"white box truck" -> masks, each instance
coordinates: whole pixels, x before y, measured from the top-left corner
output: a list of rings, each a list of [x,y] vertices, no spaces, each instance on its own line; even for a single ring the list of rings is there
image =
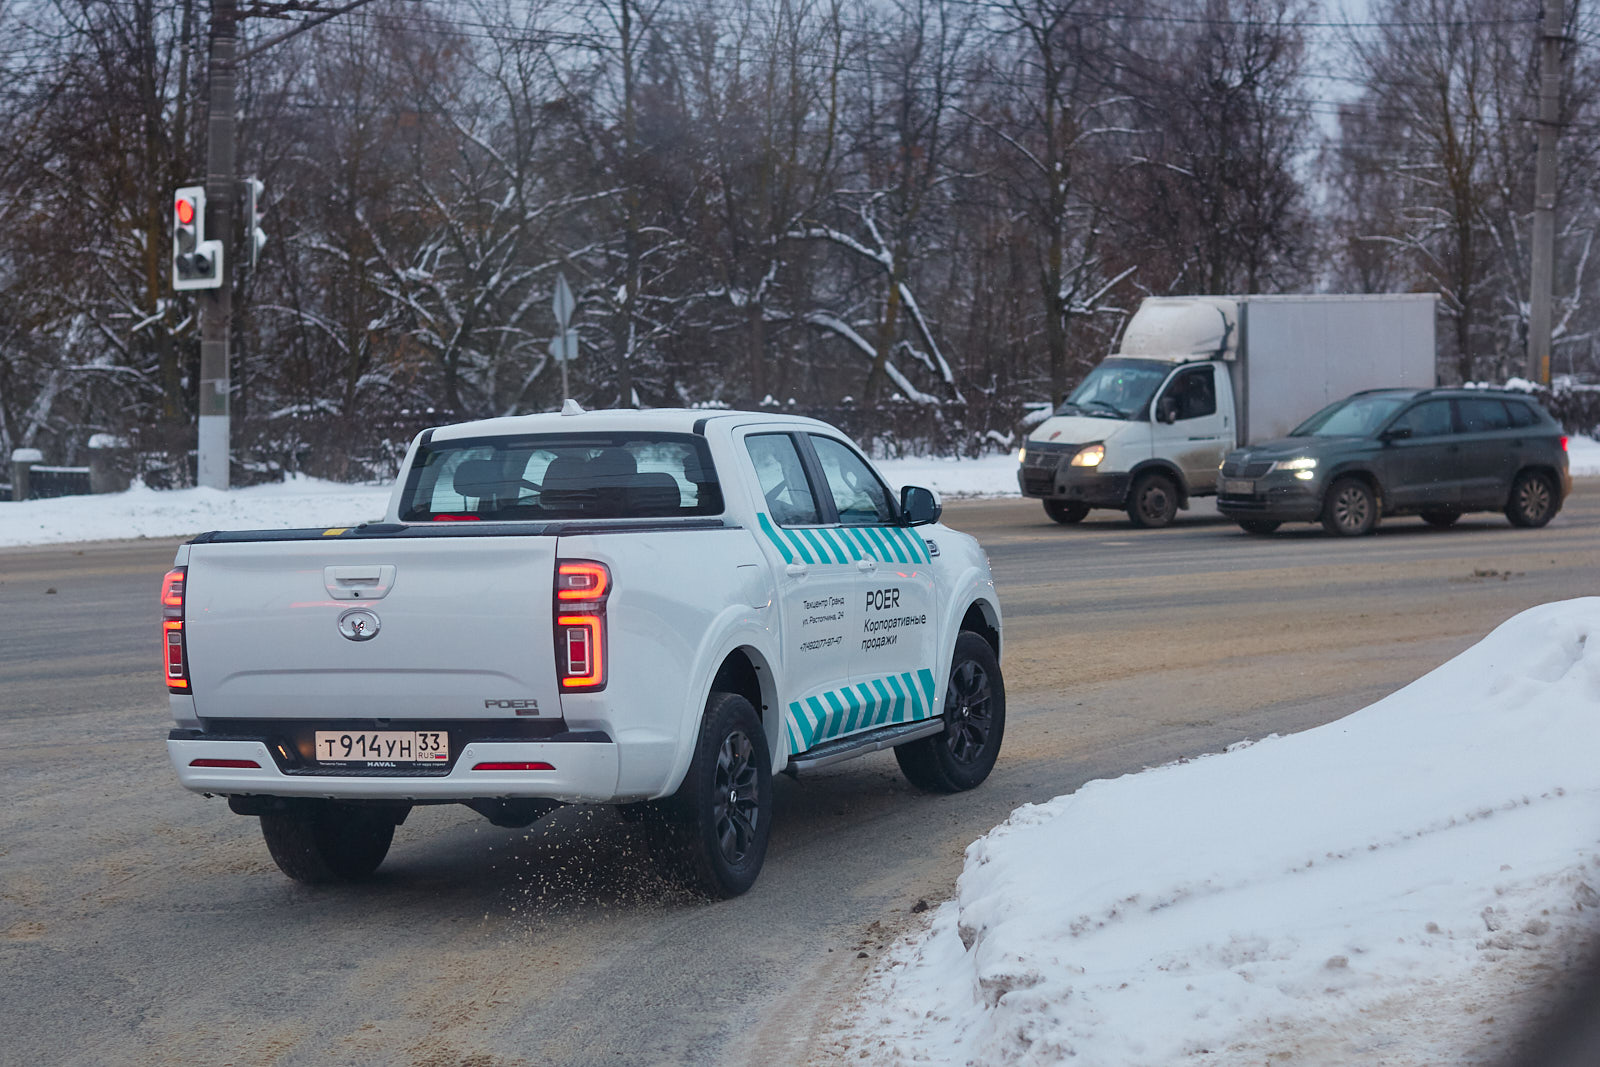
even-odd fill
[[[1026,439],[1018,475],[1022,494],[1042,499],[1048,516],[1064,525],[1081,521],[1093,507],[1126,510],[1135,526],[1166,526],[1193,496],[1216,495],[1219,465],[1227,451],[1253,442],[1281,437],[1326,405],[1369,387],[1435,386],[1435,294],[1378,294],[1368,295],[1195,296],[1146,298],[1127,325],[1119,351],[1099,364]]]

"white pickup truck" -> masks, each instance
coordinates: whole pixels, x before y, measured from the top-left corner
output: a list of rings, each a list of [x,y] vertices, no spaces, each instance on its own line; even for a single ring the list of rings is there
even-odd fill
[[[838,430],[816,420],[732,411],[581,411],[571,404],[562,413],[502,418],[426,430],[411,445],[384,519],[353,528],[207,533],[182,546],[162,588],[166,680],[175,722],[167,746],[181,783],[259,819],[269,851],[287,876],[306,881],[358,879],[374,872],[413,804],[463,803],[501,826],[526,826],[562,803],[616,803],[648,823],[669,867],[706,895],[729,896],[748,890],[762,866],[771,822],[773,772],[800,772],[892,746],[906,776],[921,788],[952,793],[979,785],[994,766],[1004,731],[1000,609],[986,556],[973,538],[938,524],[941,507],[931,490],[907,486],[898,497]]]

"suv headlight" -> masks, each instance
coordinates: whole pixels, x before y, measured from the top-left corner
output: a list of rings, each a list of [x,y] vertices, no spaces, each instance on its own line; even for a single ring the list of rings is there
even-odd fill
[[[1070,465],[1076,467],[1097,467],[1105,459],[1105,449],[1103,444],[1098,443],[1085,446],[1072,456]]]
[[[1268,469],[1272,472],[1281,471],[1308,472],[1306,476],[1317,467],[1318,461],[1312,457],[1299,457],[1291,459],[1277,461]]]

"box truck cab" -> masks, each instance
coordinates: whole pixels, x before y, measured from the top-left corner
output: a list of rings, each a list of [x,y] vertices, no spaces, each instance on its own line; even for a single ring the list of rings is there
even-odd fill
[[[1325,404],[1358,390],[1386,386],[1434,385],[1433,294],[1386,294],[1369,296],[1210,296],[1146,298],[1128,324],[1119,351],[1094,368],[1024,443],[1018,477],[1022,494],[1042,499],[1046,513],[1058,523],[1078,523],[1094,508],[1124,509],[1137,527],[1164,527],[1195,496],[1215,495],[1222,456],[1241,444],[1282,435]]]

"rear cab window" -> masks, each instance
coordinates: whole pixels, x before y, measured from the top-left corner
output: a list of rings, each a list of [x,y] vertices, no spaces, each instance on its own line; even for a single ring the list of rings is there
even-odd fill
[[[718,516],[724,509],[722,491],[704,438],[692,435],[656,433],[587,433],[495,436],[430,442],[420,447],[408,475],[398,514],[403,522],[552,520]]]

